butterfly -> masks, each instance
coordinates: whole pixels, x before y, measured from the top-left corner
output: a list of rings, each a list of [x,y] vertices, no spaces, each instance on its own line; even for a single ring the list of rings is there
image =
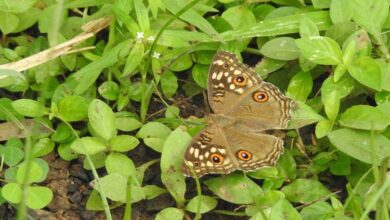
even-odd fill
[[[187,176],[193,176],[192,169],[198,177],[208,174],[227,174],[235,170],[252,171],[262,167],[274,165],[283,151],[283,139],[272,135],[273,130],[287,128],[294,102],[289,98],[283,95],[276,86],[261,79],[255,71],[240,63],[236,56],[230,52],[222,51],[216,53],[211,64],[208,75],[208,101],[213,113],[208,115],[208,125],[193,138],[184,154],[183,173]]]

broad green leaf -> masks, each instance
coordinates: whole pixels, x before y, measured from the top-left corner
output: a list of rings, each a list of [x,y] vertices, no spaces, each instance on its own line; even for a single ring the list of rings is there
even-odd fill
[[[29,99],[19,99],[17,100],[12,102],[12,107],[19,113],[25,116],[30,117],[41,117],[49,113],[47,108],[41,103],[37,101]]]
[[[141,127],[136,136],[139,138],[143,139],[153,137],[157,137],[163,139],[167,138],[170,134],[171,133],[171,129],[165,125],[161,123],[157,122],[149,122]]]
[[[78,139],[72,143],[71,148],[76,152],[80,154],[85,154],[92,155],[101,152],[105,151],[107,148],[105,144],[98,138],[94,137],[85,137]]]
[[[182,220],[184,216],[184,211],[180,209],[171,207],[169,207],[162,210],[158,213],[157,214],[155,220]]]
[[[341,79],[336,82],[335,81],[333,77],[328,77],[323,83],[321,87],[321,96],[325,96],[336,90],[341,100],[343,98],[350,94],[350,92],[354,89],[355,85],[355,81],[348,75],[344,75]]]
[[[115,125],[115,116],[112,110],[107,104],[100,100],[96,99],[94,99],[90,104],[89,106],[88,113],[89,122],[94,131],[101,137],[105,140],[107,141],[111,139],[112,137],[116,136],[117,131]]]
[[[107,81],[103,83],[98,87],[98,91],[100,95],[104,98],[108,100],[113,101],[117,99],[120,91],[119,92],[119,88],[118,84],[112,81]]]
[[[233,28],[233,29],[237,29],[242,27],[247,26],[253,25],[256,21],[256,19],[253,13],[245,5],[241,5],[239,6],[231,7],[227,9],[222,13],[221,17],[227,21]]]
[[[128,76],[129,75],[133,75],[133,73],[140,64],[144,55],[144,44],[141,42],[136,42],[133,46],[133,47],[127,58],[127,59],[123,72],[122,77]]]
[[[313,80],[311,75],[310,72],[305,72],[301,71],[294,75],[294,76],[290,81],[287,91],[287,95],[293,99],[293,100],[300,101],[304,102],[310,94],[312,89],[313,84]]]
[[[2,11],[0,11],[0,17],[1,15],[0,24],[0,29],[3,34],[6,35],[12,32],[19,26],[19,22],[21,22],[18,17],[14,13],[10,13]]]
[[[73,132],[70,127],[66,124],[64,123],[62,123],[58,125],[54,133],[51,137],[52,140],[59,143],[64,143],[69,141],[75,138],[75,136]]]
[[[352,19],[353,11],[350,5],[350,1],[331,0],[330,9],[330,16],[332,20],[333,23],[335,24],[343,22],[347,22],[351,20]]]
[[[20,184],[16,183],[6,183],[1,190],[1,193],[4,198],[8,201],[12,203],[17,204],[21,202],[22,196],[22,187]]]
[[[138,120],[136,118],[128,117],[121,117],[117,116],[115,119],[115,124],[117,129],[121,131],[127,131],[125,132],[132,131],[133,131],[141,127],[142,127],[143,124]]]
[[[303,56],[307,59],[315,63],[325,65],[336,65],[342,63],[343,54],[337,42],[332,39],[327,37],[317,36],[313,36],[311,37],[306,37],[299,39],[295,41]]]
[[[175,59],[173,63],[169,66],[169,70],[176,72],[178,72],[186,70],[190,68],[193,64],[193,62],[189,54],[187,54],[182,56],[181,56]]]
[[[384,136],[379,134],[373,134],[369,131],[355,130],[347,128],[336,130],[328,134],[329,139],[333,145],[337,147],[341,151],[350,156],[354,158],[369,164],[373,163],[372,162],[372,154],[376,157],[376,161],[382,161],[385,157],[390,156],[390,140]],[[373,152],[373,147],[376,147],[375,154]]]
[[[294,39],[289,37],[278,37],[280,38],[276,38],[269,41],[263,46],[262,47],[260,51],[264,56],[274,59],[279,60],[283,60],[287,61],[290,60],[294,60],[298,58],[300,54],[299,50],[295,43]]]
[[[72,150],[71,146],[73,142],[65,142],[67,143],[62,143],[58,146],[57,151],[59,155],[63,160],[70,161],[79,157],[79,155],[77,153]]]
[[[154,150],[158,152],[162,152],[163,147],[165,142],[165,139],[160,138],[156,138],[152,137],[151,138],[147,138],[143,139],[143,140],[145,144],[146,145]]]
[[[199,202],[201,203],[199,212],[201,213],[205,213],[210,211],[214,209],[217,205],[217,203],[218,203],[216,199],[209,196],[205,196],[204,195],[200,196],[197,196],[191,199],[188,203],[185,209],[193,213],[197,213],[198,209]],[[202,199],[199,199],[200,198]]]
[[[27,193],[26,204],[29,208],[34,209],[40,209],[48,205],[51,201],[53,197],[53,193],[48,187],[36,186],[31,186],[27,188]]]
[[[382,75],[382,89],[388,91],[390,91],[390,64],[385,61],[386,60],[380,59],[378,59],[376,60],[379,65],[381,69]],[[378,94],[377,92],[376,95]]]
[[[50,33],[56,25],[62,25],[62,22],[65,21],[68,14],[68,11],[66,10],[62,7],[58,8],[55,4],[52,4],[44,8],[44,10],[40,13],[39,17],[38,26],[40,32],[43,33]],[[53,23],[55,22],[60,22],[57,24]]]
[[[311,202],[329,195],[331,192],[323,185],[319,181],[311,179],[296,179],[291,183],[283,187],[281,190],[285,195],[288,200],[292,202],[305,203]]]
[[[0,69],[0,87],[6,87],[18,82],[19,81],[24,81],[26,80],[24,75],[21,73],[17,71],[9,69]]]
[[[20,182],[21,184],[25,182],[28,183],[38,182],[44,174],[42,169],[40,165],[36,164],[38,163],[34,161],[32,161],[28,164],[25,162],[21,164],[18,168],[16,175],[16,178],[19,184]]]
[[[342,79],[342,75],[343,77],[347,71],[347,69],[346,65],[342,64],[341,64],[337,65],[337,66],[334,71],[334,81],[337,82],[341,77]]]
[[[239,204],[252,204],[256,202],[258,197],[263,194],[263,190],[257,184],[247,177],[240,173],[233,173],[228,175],[224,175],[220,177],[216,177],[212,178],[206,180],[205,183],[212,192],[217,195],[222,199],[232,203]]]
[[[343,63],[344,65],[348,66],[352,63],[354,59],[356,54],[357,46],[356,40],[353,39],[347,44],[344,50]],[[335,79],[336,81],[339,79]]]
[[[173,72],[169,71],[166,71],[161,77],[160,81],[163,94],[168,98],[172,98],[172,96],[176,93],[178,86],[178,81],[176,76]]]
[[[348,68],[350,75],[360,83],[375,90],[380,91],[382,87],[382,74],[381,69],[377,62],[373,59],[373,58],[365,56],[367,57],[360,57],[355,60]]]
[[[321,120],[323,121],[319,121],[316,125],[315,132],[317,138],[321,138],[325,136],[330,132],[332,131],[333,125],[332,121],[328,120]]]
[[[130,177],[130,176],[135,178],[136,172],[136,170],[133,162],[130,158],[123,154],[119,153],[111,152],[108,156],[105,161],[105,166],[108,173],[109,174],[117,173],[122,175],[122,176],[126,178]]]
[[[39,141],[34,144],[32,151],[32,156],[35,157],[40,157],[48,154],[54,150],[55,144],[51,139],[47,138],[41,138],[43,139],[39,139]]]
[[[299,128],[319,121],[324,120],[324,117],[320,115],[316,112],[309,106],[302,102],[297,101],[296,103],[296,107],[297,109],[292,110],[292,118],[290,122],[288,127],[291,129],[295,128]]]
[[[314,22],[319,30],[325,30],[329,28],[331,24],[331,21],[329,16],[329,12],[323,11],[318,11],[314,12],[301,13],[296,15],[286,16],[276,18],[268,19],[247,27],[243,27],[239,29],[232,31],[227,31],[221,34],[223,40],[227,41],[245,38],[258,37],[274,36],[294,33],[298,33],[302,14],[306,16]]]
[[[204,89],[208,88],[207,87],[208,73],[209,66],[208,65],[204,65],[196,64],[192,69],[192,76],[194,80],[198,85]]]
[[[330,171],[333,175],[344,176],[350,175],[351,171],[350,157],[343,153],[339,151],[338,153],[337,151],[337,158],[333,161],[330,163],[329,168]]]
[[[138,139],[132,136],[126,135],[119,135],[114,137],[110,140],[109,147],[110,145],[110,150],[115,151],[122,152],[126,152],[131,150],[138,146],[139,142],[140,143]]]
[[[390,118],[390,101],[387,102],[379,104],[376,108],[383,112],[386,116],[387,115],[388,118]]]
[[[355,105],[346,110],[342,115],[339,121],[340,124],[346,127],[368,130],[382,130],[386,128],[390,123],[390,118],[380,110],[375,107],[364,105]]]
[[[386,0],[368,0],[364,1],[358,0],[350,0],[349,5],[353,11],[353,17],[352,15],[353,20],[374,36],[380,39],[381,30],[384,23],[387,17],[389,12],[388,1]]]
[[[17,147],[10,146],[0,147],[0,155],[3,159],[5,164],[11,167],[12,167],[20,163],[24,157],[24,151],[21,149]]]
[[[333,218],[333,210],[332,206],[328,203],[324,201],[319,201],[303,208],[300,213],[302,220],[321,219],[330,219],[332,216]]]
[[[125,202],[126,200],[127,180],[127,178],[118,173],[112,173],[100,178],[100,185],[102,188],[101,190],[103,191],[106,197],[114,201],[116,201]],[[99,191],[100,190],[95,180],[93,183],[92,181],[93,188]]]
[[[300,21],[300,25],[299,30],[300,35],[302,38],[315,36],[319,36],[319,31],[316,25],[311,19],[304,15],[303,15]]]
[[[80,121],[88,117],[88,107],[89,103],[87,99],[81,96],[65,96],[58,104],[58,113],[61,118],[68,122]]]
[[[322,104],[323,102],[325,112],[327,116],[331,121],[335,121],[339,112],[340,104],[340,99],[338,91],[332,91],[323,95],[322,96]]]
[[[0,7],[1,11],[7,12],[20,13],[25,11],[34,6],[34,4],[38,1],[36,0],[22,0],[14,1],[0,0]]]
[[[185,178],[181,170],[183,161],[184,152],[191,139],[191,138],[187,133],[178,128],[171,133],[166,140],[162,151],[161,160],[161,165],[160,163],[162,173],[161,176],[162,181],[167,188],[170,193],[174,198],[178,204],[184,204],[185,199],[184,196],[186,188],[185,183]]]

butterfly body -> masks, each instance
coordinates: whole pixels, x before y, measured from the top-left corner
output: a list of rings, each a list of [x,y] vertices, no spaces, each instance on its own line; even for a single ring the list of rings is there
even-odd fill
[[[208,82],[208,97],[209,103],[214,113],[208,116],[208,125],[193,138],[184,156],[183,173],[188,176],[193,176],[192,168],[198,176],[212,173],[225,174],[237,170],[250,171],[261,167],[274,165],[283,150],[283,142],[281,138],[267,134],[267,130],[284,129],[291,117],[290,111],[293,104],[292,100],[283,95],[275,86],[260,79],[256,72],[239,62],[235,56],[228,52],[218,52],[214,58],[209,71]]]

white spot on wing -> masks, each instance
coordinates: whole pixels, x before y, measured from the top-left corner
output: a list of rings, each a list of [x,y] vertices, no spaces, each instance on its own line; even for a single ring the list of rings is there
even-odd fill
[[[222,60],[217,60],[213,62],[213,64],[222,65],[224,64],[224,61]]]
[[[222,76],[223,76],[223,72],[219,72],[216,78],[217,80],[221,80]]]
[[[199,154],[199,149],[195,149],[194,153],[194,157],[197,158],[198,158]]]
[[[217,150],[217,148],[213,147],[209,150],[213,153],[215,153]]]
[[[192,147],[191,147],[189,152],[191,153],[189,154],[193,154],[193,153],[195,149]]]
[[[236,89],[235,88],[235,85],[234,84],[230,84],[229,88],[232,90]]]

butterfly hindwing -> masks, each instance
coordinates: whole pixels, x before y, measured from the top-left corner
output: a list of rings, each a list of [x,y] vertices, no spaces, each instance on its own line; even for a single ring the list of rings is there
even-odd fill
[[[223,133],[218,126],[214,125],[210,125],[205,128],[194,137],[188,147],[184,155],[183,173],[188,176],[193,176],[191,169],[195,171],[199,177],[205,174],[213,173],[220,174],[224,174],[229,173],[236,169],[231,159],[228,155],[227,148],[228,150],[229,146]]]

